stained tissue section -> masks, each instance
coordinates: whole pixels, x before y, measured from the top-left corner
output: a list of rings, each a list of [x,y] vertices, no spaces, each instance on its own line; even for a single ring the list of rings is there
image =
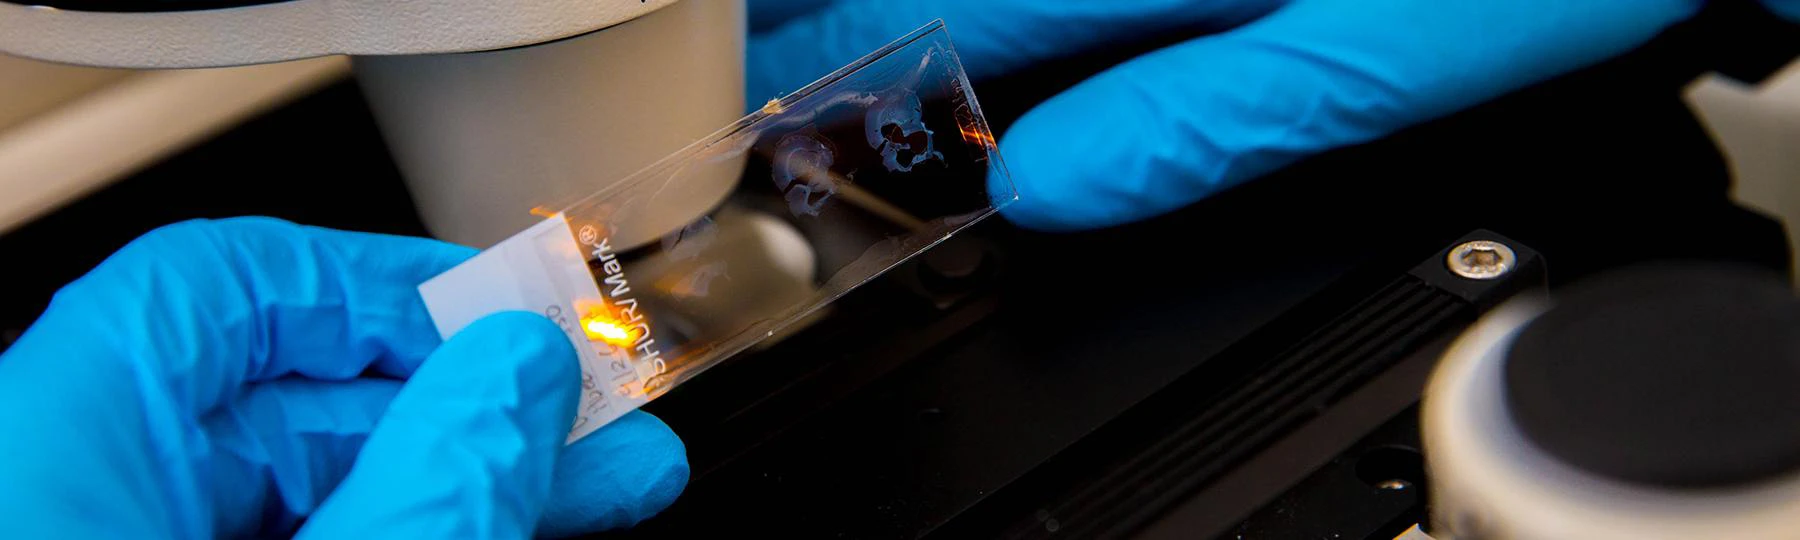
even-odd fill
[[[790,211],[797,215],[817,216],[828,201],[837,191],[837,184],[830,169],[834,162],[834,153],[830,145],[823,141],[815,131],[807,130],[786,135],[778,143],[772,167],[773,179],[778,189],[784,192]]]
[[[917,95],[907,90],[900,89],[880,97],[876,105],[869,109],[865,122],[865,135],[870,146],[881,153],[884,164],[889,171],[910,172],[914,166],[932,159],[942,160],[943,156],[934,147],[934,132],[926,127],[922,119],[922,104]]]
[[[711,283],[722,277],[729,279],[727,272],[727,263],[720,261],[715,261],[700,266],[668,283],[659,285],[666,293],[679,298],[689,298],[704,297],[708,295]]]
[[[676,260],[690,259],[700,255],[714,240],[718,234],[714,219],[708,215],[686,226],[682,230],[666,235],[662,240],[663,250]]]

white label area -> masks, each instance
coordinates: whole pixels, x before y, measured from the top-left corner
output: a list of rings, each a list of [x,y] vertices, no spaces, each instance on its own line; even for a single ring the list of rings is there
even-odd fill
[[[642,391],[618,391],[642,388],[644,382],[625,351],[588,340],[575,306],[603,299],[583,249],[570,230],[568,222],[559,214],[498,244],[418,287],[438,331],[445,339],[480,318],[503,311],[530,311],[541,313],[558,324],[579,353],[583,376],[581,404],[567,441],[573,442],[647,402]]]

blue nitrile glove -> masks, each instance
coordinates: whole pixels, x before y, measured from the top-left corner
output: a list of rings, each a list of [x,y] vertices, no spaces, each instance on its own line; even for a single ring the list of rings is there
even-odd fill
[[[805,84],[934,18],[943,18],[971,76],[980,79],[1133,37],[1194,28],[1231,28],[1131,60],[1102,73],[1029,111],[1004,135],[1001,147],[1021,197],[1004,214],[1025,227],[1066,231],[1115,225],[1164,213],[1324,150],[1365,142],[1631,50],[1698,11],[1703,0],[1138,0],[1092,1],[1000,0],[841,0],[751,39],[748,96],[753,105]],[[1800,0],[1765,0],[1773,11],[1800,19]]]
[[[553,323],[533,313],[506,313],[484,318],[441,344],[415,286],[472,255],[474,250],[429,240],[332,231],[265,219],[181,222],[136,240],[58,294],[47,311],[0,360],[0,538],[185,538],[290,534],[322,538],[482,538],[574,533],[631,525],[670,504],[688,478],[683,446],[667,427],[647,414],[632,414],[565,449],[580,386],[575,352]]]

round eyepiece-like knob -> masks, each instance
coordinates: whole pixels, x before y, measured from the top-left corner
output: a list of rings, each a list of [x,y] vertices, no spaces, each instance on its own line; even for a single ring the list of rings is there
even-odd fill
[[[1527,296],[1508,301],[1464,332],[1445,354],[1426,389],[1421,427],[1432,503],[1432,534],[1439,538],[1670,540],[1697,538],[1800,539],[1792,517],[1800,514],[1800,303],[1779,276],[1752,268],[1693,264],[1667,264],[1632,268],[1597,277],[1558,292],[1553,298]]]
[[[1646,268],[1607,276],[1558,295],[1555,305],[1523,328],[1506,357],[1505,378],[1507,408],[1526,438],[1556,458],[1590,472],[1623,481],[1669,488],[1710,488],[1753,483],[1800,469],[1800,302],[1783,282],[1763,271],[1736,267],[1686,265]]]

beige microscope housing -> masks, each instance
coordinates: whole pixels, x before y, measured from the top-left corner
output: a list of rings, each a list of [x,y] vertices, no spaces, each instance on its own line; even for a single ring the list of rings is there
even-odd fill
[[[0,1],[0,52],[61,63],[123,68],[193,68],[259,64],[330,55],[349,55],[426,225],[441,239],[484,248],[540,220],[530,210],[596,192],[743,115],[744,6],[742,0],[440,0],[418,1],[340,0],[256,0],[241,7],[157,12],[74,11]],[[665,217],[646,227],[674,230],[712,209],[728,194],[736,177],[723,174],[701,181],[715,187],[716,196],[695,198],[644,215]]]

